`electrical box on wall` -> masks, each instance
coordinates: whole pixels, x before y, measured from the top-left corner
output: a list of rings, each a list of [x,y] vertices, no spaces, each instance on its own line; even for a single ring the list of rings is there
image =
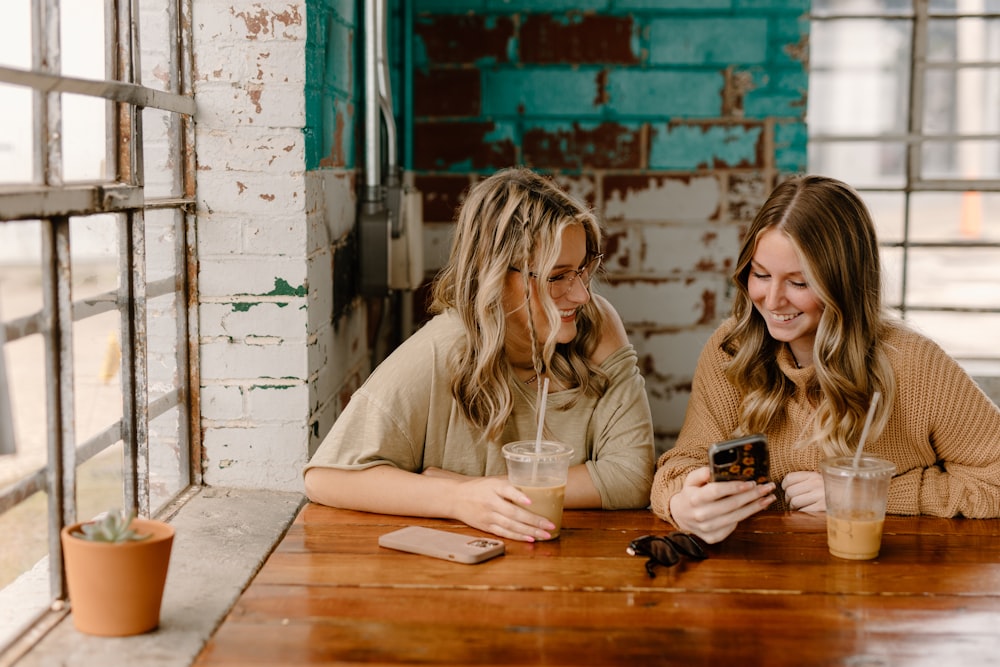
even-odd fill
[[[367,296],[383,296],[394,290],[415,290],[423,281],[423,242],[422,200],[420,192],[410,185],[402,185],[397,182],[384,188],[385,197],[383,202],[364,204],[361,211],[359,243],[361,255],[361,293]]]

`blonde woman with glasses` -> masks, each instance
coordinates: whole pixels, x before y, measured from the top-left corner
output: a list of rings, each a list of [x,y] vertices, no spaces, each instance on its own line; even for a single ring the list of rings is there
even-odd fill
[[[737,290],[732,313],[705,345],[696,369],[687,414],[675,447],[660,457],[651,498],[655,514],[712,543],[727,537],[740,521],[765,508],[818,512],[825,511],[824,486],[817,466],[824,457],[854,454],[875,392],[881,393],[864,450],[897,466],[888,495],[888,513],[1000,518],[1000,410],[938,345],[891,316],[883,309],[879,250],[873,221],[861,197],[846,183],[819,175],[791,178],[775,188],[754,219],[743,244],[733,276]],[[760,432],[768,436],[772,483],[744,481],[711,482],[706,450],[715,442]]]
[[[574,447],[565,498],[565,508],[642,508],[648,505],[653,465],[653,434],[650,411],[634,348],[629,343],[621,318],[607,300],[592,291],[592,280],[601,264],[601,229],[593,213],[546,179],[524,168],[511,168],[474,184],[460,211],[450,258],[433,285],[432,319],[395,350],[355,393],[303,473],[309,499],[320,504],[386,514],[450,518],[501,537],[526,541],[549,539],[554,524],[518,505],[529,499],[507,481],[502,444],[537,437],[537,405],[546,400],[544,437]],[[546,379],[550,393],[541,396]]]

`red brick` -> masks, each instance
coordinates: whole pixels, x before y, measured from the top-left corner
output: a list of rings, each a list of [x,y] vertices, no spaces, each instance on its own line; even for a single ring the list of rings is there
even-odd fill
[[[550,15],[537,14],[526,16],[519,32],[520,61],[527,63],[618,64],[636,64],[640,61],[633,51],[633,22],[631,17],[587,15],[575,17],[556,19]]]
[[[466,175],[416,175],[414,183],[416,188],[421,192],[423,201],[423,219],[432,222],[443,222],[454,221],[457,216],[457,211],[470,185],[470,178]]]
[[[476,169],[496,169],[517,164],[517,150],[512,139],[488,140],[487,135],[495,131],[495,124],[490,122],[448,123],[418,122],[414,124],[414,168],[418,170],[435,171],[448,170],[457,167]]]
[[[490,59],[496,62],[508,62],[508,47],[515,34],[512,18],[504,16],[491,17],[488,24],[485,17],[462,15],[437,15],[430,17],[418,17],[414,23],[414,30],[417,36],[421,38],[427,57],[431,64],[450,63],[472,63],[484,59]]]
[[[575,122],[570,129],[558,129],[550,131],[538,127],[525,130],[522,141],[525,163],[537,168],[566,169],[597,168],[601,169],[620,168],[637,168],[641,167],[640,130],[627,128],[616,123],[603,123],[594,129],[583,129]]]
[[[416,71],[414,75],[414,114],[418,117],[436,117],[479,116],[481,108],[481,83],[479,70],[471,69],[432,69],[425,72]]]

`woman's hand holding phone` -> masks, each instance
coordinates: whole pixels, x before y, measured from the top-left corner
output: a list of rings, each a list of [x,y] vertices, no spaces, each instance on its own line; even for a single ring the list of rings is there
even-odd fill
[[[757,435],[718,443],[710,448],[710,465],[688,473],[681,491],[670,499],[670,510],[675,524],[682,530],[693,533],[708,543],[717,543],[733,532],[740,521],[766,508],[777,499],[774,494],[775,486],[769,479],[768,457],[765,437]]]
[[[711,482],[711,469],[706,466],[694,470],[686,477],[681,491],[670,499],[670,509],[673,520],[679,529],[696,535],[708,543],[718,543],[733,532],[740,521],[766,508],[776,500],[774,483],[760,484],[748,481]]]

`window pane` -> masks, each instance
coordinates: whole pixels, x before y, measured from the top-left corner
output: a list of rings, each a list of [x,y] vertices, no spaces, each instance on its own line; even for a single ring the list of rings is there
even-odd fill
[[[1000,179],[1000,139],[995,140],[948,140],[927,141],[923,144],[921,154],[921,176],[930,179]]]
[[[903,239],[904,232],[905,196],[899,192],[881,192],[861,191],[861,195],[869,209],[876,227],[879,241],[883,243],[898,242]]]
[[[912,15],[912,0],[855,0],[851,1],[839,0],[813,0],[811,10],[814,15],[825,16],[875,15],[879,14],[896,15]]]
[[[954,356],[962,358],[996,359],[1000,354],[998,343],[1000,339],[1000,314],[957,313],[912,312],[907,315],[907,321],[917,329],[937,342],[947,351]]]
[[[927,62],[961,63],[997,62],[1000,43],[1000,19],[972,18],[960,18],[958,19],[941,19],[929,21],[928,44]]]
[[[4,38],[0,40],[0,65],[30,70],[32,61],[31,52],[31,0],[3,0],[3,12]]]
[[[810,171],[843,180],[857,188],[902,187],[905,182],[905,144],[901,142],[876,141],[838,142],[813,142],[808,146],[808,162]]]
[[[929,9],[930,13],[935,14],[939,13],[944,14],[985,13],[995,13],[1000,12],[1000,0],[929,0]],[[826,2],[832,2],[836,3],[839,0],[823,0]]]
[[[894,308],[899,307],[902,301],[903,250],[899,246],[890,248],[881,248],[880,257],[882,262],[883,280],[883,301],[885,305]]]
[[[34,158],[32,137],[33,133],[32,114],[33,110],[32,91],[28,88],[0,83],[0,107],[2,111],[3,129],[0,133],[0,183],[32,183]]]
[[[1000,307],[1000,248],[910,248],[909,255],[907,303],[922,306],[967,308],[972,307]],[[995,343],[1000,340],[1000,331],[991,337]]]
[[[972,192],[942,192],[936,193],[927,192],[912,194],[912,205],[910,236],[913,241],[927,242],[1000,241],[1000,193]]]
[[[62,94],[63,114],[62,118],[64,174],[65,181],[82,181],[105,180],[106,133],[105,129],[106,101],[100,98],[69,94]]]
[[[101,80],[106,79],[105,56],[105,35],[104,0],[64,0],[60,5],[62,22],[60,27],[62,47],[61,62],[61,73],[67,76]]]
[[[857,19],[812,23],[810,38],[810,68],[808,122],[812,133],[824,135],[874,135],[888,133],[904,133],[907,126],[908,75],[910,56],[909,35],[910,21]]]
[[[982,67],[953,70],[929,67],[926,78],[927,82],[924,104],[923,130],[928,134],[1000,134],[1000,115],[997,111],[1000,106],[1000,67]]]
[[[147,107],[143,112],[143,133],[145,193],[148,198],[180,196],[180,182],[178,168],[184,162],[176,156],[179,139],[180,124],[177,114]]]
[[[173,290],[166,294],[149,298],[147,305],[147,362],[150,403],[165,395],[176,395],[179,388],[187,385],[186,368],[180,363],[187,340],[181,330],[185,306],[183,297]],[[150,508],[154,511],[161,504],[166,502],[189,484],[188,436],[185,427],[186,421],[178,408],[174,407],[152,420],[149,427]],[[151,289],[165,281],[173,288],[176,283],[176,276],[184,274],[186,268],[179,264],[176,250],[183,239],[184,215],[179,210],[147,210],[146,217],[147,284]]]
[[[172,0],[143,0],[139,5],[139,19],[142,42],[142,84],[147,87],[165,91],[177,91],[176,82],[171,80],[171,75],[177,71],[176,63],[171,62],[171,46],[177,42],[172,35],[168,6]]]

